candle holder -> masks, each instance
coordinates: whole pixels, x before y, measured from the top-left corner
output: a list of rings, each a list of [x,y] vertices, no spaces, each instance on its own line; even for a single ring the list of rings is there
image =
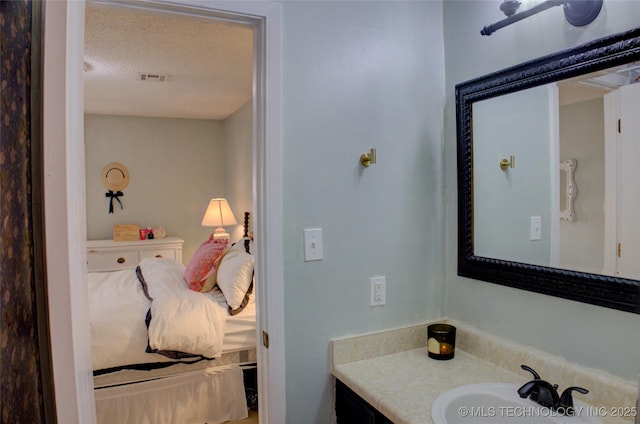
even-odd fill
[[[455,348],[456,329],[453,325],[439,323],[439,324],[430,324],[427,329],[427,348],[429,357],[438,360],[448,360],[454,358]]]

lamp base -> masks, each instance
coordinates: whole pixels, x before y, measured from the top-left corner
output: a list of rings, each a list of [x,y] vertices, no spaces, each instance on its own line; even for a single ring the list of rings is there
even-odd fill
[[[230,237],[229,233],[225,232],[224,228],[220,227],[217,227],[213,234],[213,238],[214,240],[219,239],[229,239]]]

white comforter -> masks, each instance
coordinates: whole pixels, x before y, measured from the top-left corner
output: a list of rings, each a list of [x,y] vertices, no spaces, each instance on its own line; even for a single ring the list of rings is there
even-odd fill
[[[146,353],[147,345],[153,349],[183,352],[210,358],[220,357],[227,313],[225,307],[206,294],[189,290],[183,279],[184,265],[169,259],[148,258],[140,262],[141,273],[147,285],[148,294],[152,301],[146,297],[135,270],[127,270],[112,272],[88,273],[90,322],[92,341],[92,361],[94,370],[137,364],[174,361],[168,357],[155,353]],[[151,319],[148,330],[144,321],[150,308]]]

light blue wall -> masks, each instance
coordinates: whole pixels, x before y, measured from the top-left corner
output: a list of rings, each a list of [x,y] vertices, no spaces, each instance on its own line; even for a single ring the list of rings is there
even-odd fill
[[[634,28],[640,21],[640,2],[605,0],[601,15],[591,24],[583,28],[575,28],[566,23],[561,8],[554,8],[498,31],[490,37],[484,37],[479,34],[481,28],[504,17],[499,10],[497,1],[476,1],[446,0],[444,4],[444,26],[447,102],[445,117],[445,150],[446,206],[448,211],[446,225],[446,311],[448,315],[494,333],[538,347],[584,365],[604,369],[626,378],[636,380],[640,369],[638,354],[640,350],[640,315],[617,311],[458,277],[456,269],[457,232],[456,213],[456,147],[454,88],[456,83],[556,51],[566,49],[606,35]]]
[[[238,222],[239,226],[232,228],[226,228],[233,243],[243,236],[243,220],[245,211],[251,212],[251,219],[253,219],[253,138],[252,126],[253,122],[252,105],[251,100],[224,121],[224,136],[225,140],[224,163],[224,192]]]
[[[473,192],[474,198],[483,200],[474,204],[473,216],[476,223],[483,223],[474,227],[474,253],[479,256],[517,261],[549,266],[551,254],[551,160],[549,144],[542,144],[541,140],[549,140],[550,128],[550,88],[543,86],[474,103],[472,110],[473,120]],[[541,236],[539,240],[530,240],[530,220],[533,215],[541,218]],[[501,169],[499,163],[502,158],[509,158],[514,155],[515,168]],[[510,243],[503,242],[506,237]]]
[[[287,422],[329,424],[334,413],[328,357],[329,338],[418,323],[442,315],[443,248],[443,136],[444,80],[441,2],[355,2],[351,1],[287,2],[283,3],[284,205],[284,264]],[[324,261],[303,262],[303,228],[322,227],[324,232]],[[385,273],[387,281],[387,305],[373,308],[369,306],[369,276]],[[363,170],[358,156],[372,147],[377,148],[377,164]]]

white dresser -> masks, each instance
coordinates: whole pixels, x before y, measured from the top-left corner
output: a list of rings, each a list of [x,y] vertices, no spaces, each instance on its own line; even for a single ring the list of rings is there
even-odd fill
[[[87,240],[87,263],[89,272],[102,271],[112,271],[135,268],[142,259],[150,257],[167,258],[182,262],[182,248],[184,241],[177,237],[168,237],[161,239],[132,241],[92,240]]]

